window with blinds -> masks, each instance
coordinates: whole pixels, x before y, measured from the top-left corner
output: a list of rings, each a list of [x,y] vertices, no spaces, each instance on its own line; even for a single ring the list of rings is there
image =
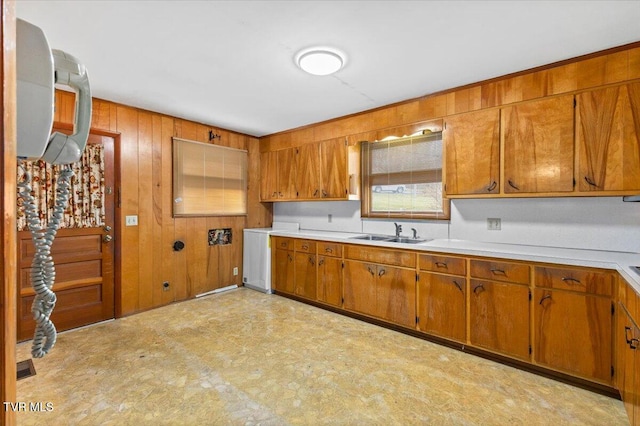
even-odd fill
[[[362,217],[449,219],[449,201],[443,198],[442,175],[442,132],[424,132],[410,137],[392,138],[374,142],[363,142],[361,146],[362,170]]]
[[[245,215],[247,207],[247,151],[210,144],[191,141],[173,137],[173,216],[220,216]]]

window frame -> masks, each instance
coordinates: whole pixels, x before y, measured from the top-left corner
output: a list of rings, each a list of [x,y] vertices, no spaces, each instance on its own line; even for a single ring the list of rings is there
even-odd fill
[[[387,143],[398,143],[432,133],[442,133],[442,128],[433,127],[424,129],[407,136],[398,137],[389,131],[381,132],[385,137],[379,140],[361,142],[361,218],[367,218],[378,219],[382,218],[405,219],[434,220],[450,220],[450,200],[445,196],[444,185],[445,170],[444,143],[442,139],[441,166],[439,170],[424,171],[425,182],[412,182],[415,184],[440,182],[442,194],[442,211],[372,211],[372,196],[373,188],[380,185],[379,175],[372,175],[370,171],[372,167],[372,156],[364,152],[366,144]],[[387,179],[384,185],[392,184],[405,185],[413,179],[406,179],[407,175],[412,176],[413,171],[395,173],[386,175]],[[433,179],[439,176],[439,180]]]

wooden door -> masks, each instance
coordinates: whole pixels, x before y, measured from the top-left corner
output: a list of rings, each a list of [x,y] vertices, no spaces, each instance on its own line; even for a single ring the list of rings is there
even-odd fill
[[[318,300],[325,303],[335,306],[342,307],[342,260],[339,258],[323,256],[318,256]]]
[[[313,143],[301,146],[297,148],[296,173],[296,183],[297,197],[301,199],[321,198],[320,175],[320,157],[318,144]]]
[[[530,315],[529,288],[523,285],[475,280],[471,280],[470,307],[470,341],[472,345],[528,361],[530,357]]]
[[[376,300],[376,316],[396,324],[415,329],[416,323],[416,275],[415,270],[393,267],[385,265],[377,265],[377,271]]]
[[[640,190],[640,82],[614,87],[584,92],[576,95],[577,107],[576,118],[578,161],[576,180],[580,191],[619,191]]]
[[[534,296],[535,362],[559,370],[608,384],[612,381],[611,369],[612,363],[612,346],[611,341],[612,325],[611,300],[607,297],[556,290],[536,289]]]
[[[296,152],[295,147],[283,150],[277,151],[277,187],[278,198],[287,200],[296,198]]]
[[[574,119],[573,94],[503,108],[501,114],[501,125],[504,137],[504,192],[509,194],[528,193],[573,192],[574,166]]]
[[[325,141],[320,144],[320,162],[321,168],[320,172],[321,178],[321,197],[334,199],[339,198],[344,200],[347,196],[348,173],[347,166],[347,149],[346,142],[341,138]]]
[[[290,294],[295,294],[294,281],[294,260],[292,251],[287,250],[275,249],[274,281],[275,291]]]
[[[421,272],[418,281],[418,326],[421,331],[443,337],[463,342],[466,340],[466,281],[464,277]]]
[[[278,157],[277,152],[266,152],[260,154],[260,197],[262,201],[271,201],[278,198],[278,172],[277,161]]]
[[[446,120],[443,135],[443,141],[445,145],[445,167],[446,171],[445,180],[447,195],[481,194],[495,194],[500,192],[500,113],[499,108],[468,113],[450,117]]]
[[[114,242],[104,238],[108,235],[111,239],[114,235],[114,199],[115,195],[114,150],[114,141],[113,137],[90,134],[88,144],[102,144],[104,148],[105,210],[104,226],[85,228],[60,229],[52,246],[52,256],[55,264],[56,274],[53,289],[57,296],[57,302],[51,317],[58,331],[62,331],[109,319],[114,318]],[[35,322],[32,317],[31,308],[35,293],[31,286],[30,277],[31,265],[35,249],[29,231],[19,231],[18,237],[19,274],[18,311],[18,340],[32,339],[35,328]]]
[[[316,300],[317,294],[317,283],[316,258],[315,254],[303,253],[295,253],[294,280],[296,289],[295,293],[299,296],[313,300]]]
[[[636,392],[636,376],[640,376],[636,367],[636,361],[640,359],[637,355],[638,351],[633,349],[634,343],[632,338],[640,338],[640,334],[625,308],[620,304],[617,309],[618,315],[618,322],[616,336],[616,375],[617,379],[616,384],[619,391],[631,424],[634,425],[634,418],[640,419],[640,417],[635,417],[635,408],[638,402]]]
[[[344,265],[343,286],[344,284],[344,308],[353,311],[373,316],[376,315],[376,278],[377,268],[375,264],[367,263],[363,263],[355,261],[345,260]]]

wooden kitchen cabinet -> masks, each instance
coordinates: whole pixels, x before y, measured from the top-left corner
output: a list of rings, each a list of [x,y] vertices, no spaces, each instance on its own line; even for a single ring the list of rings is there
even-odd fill
[[[261,176],[261,180],[260,195],[261,201],[279,201],[295,199],[296,195],[296,152],[295,148],[291,148],[282,150],[262,153],[260,162],[261,168],[260,172]]]
[[[530,360],[530,291],[528,285],[472,279],[470,283],[470,343],[474,346],[480,347],[512,357],[528,361]]]
[[[321,174],[320,155],[319,156],[320,146],[316,143],[303,145],[297,148],[296,173],[296,180],[297,198],[302,199],[306,199],[321,198],[322,194]]]
[[[295,294],[294,277],[294,254],[293,250],[282,249],[276,247],[275,251],[274,278],[273,282],[275,291],[290,294]]]
[[[613,374],[612,343],[612,298],[605,293],[611,294],[614,277],[612,273],[581,269],[536,267],[535,290],[533,299],[535,340],[534,359],[536,363],[575,375],[607,384],[611,384]]]
[[[583,92],[576,95],[576,126],[577,162],[576,181],[580,192],[607,191],[640,191],[640,83],[632,83],[618,86]]]
[[[318,266],[317,271],[318,275],[317,282],[317,297],[318,301],[339,307],[342,306],[342,258],[318,255]]]
[[[513,105],[501,109],[501,125],[504,141],[504,194],[572,192],[574,188],[574,99],[572,94],[558,97]]]
[[[344,308],[350,310],[385,320],[406,327],[415,328],[416,313],[415,308],[415,287],[416,281],[415,270],[395,267],[387,265],[361,262],[347,259],[344,262]]]
[[[466,337],[466,278],[462,276],[448,275],[420,271],[418,282],[418,306],[417,310],[419,330],[431,334],[465,343]]]
[[[616,337],[616,342],[617,358],[616,367],[617,385],[631,425],[640,424],[640,393],[640,330],[631,315],[622,302],[618,307],[618,323]]]
[[[320,149],[321,181],[321,197],[328,199],[348,199],[348,151],[345,139],[340,138],[320,142]]]
[[[447,195],[490,194],[497,194],[500,190],[500,113],[499,109],[491,109],[450,116],[444,122],[443,140],[445,148],[445,179]]]
[[[317,293],[316,256],[315,253],[297,252],[295,254],[294,279],[295,285],[295,294],[302,297],[316,301]]]

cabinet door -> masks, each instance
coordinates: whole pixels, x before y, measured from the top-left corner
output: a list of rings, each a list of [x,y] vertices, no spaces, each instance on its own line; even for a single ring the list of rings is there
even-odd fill
[[[344,140],[340,139],[325,141],[320,144],[320,158],[321,192],[320,196],[323,198],[338,198],[343,199],[347,197],[347,176],[348,172],[347,165],[347,148]]]
[[[296,153],[294,148],[288,149],[277,151],[277,175],[278,173],[277,186],[278,198],[283,199],[296,199]]]
[[[443,135],[445,147],[446,177],[446,195],[480,194],[498,193],[500,189],[499,181],[500,149],[500,134],[499,109],[494,109],[458,115],[447,118]]]
[[[535,361],[540,364],[587,378],[609,384],[611,380],[612,352],[612,319],[610,298],[592,295],[567,292],[558,290],[536,289],[534,296],[535,328]]]
[[[466,338],[466,299],[465,295],[466,281],[464,277],[421,272],[418,281],[418,325],[420,330],[428,333],[463,342]]]
[[[321,198],[320,169],[320,157],[318,144],[313,143],[301,146],[297,148],[296,173],[296,183],[297,197],[302,199]]]
[[[339,258],[322,256],[318,256],[318,300],[334,306],[342,306],[342,260]]]
[[[585,92],[576,95],[577,107],[576,118],[578,158],[578,168],[576,179],[580,191],[613,191],[640,190],[640,82],[615,87]]]
[[[261,153],[260,172],[261,177],[260,188],[260,196],[262,201],[270,201],[278,198],[278,186],[277,152],[267,152]]]
[[[276,291],[290,294],[294,294],[295,289],[294,286],[294,260],[292,251],[277,249],[275,251],[275,261],[274,282]]]
[[[616,386],[619,390],[627,412],[631,424],[634,424],[634,414],[637,397],[634,391],[636,371],[635,365],[638,351],[633,349],[634,343],[632,339],[640,336],[625,308],[620,303],[617,310],[617,317],[618,321],[616,337]]]
[[[345,260],[344,273],[343,277],[344,293],[344,302],[343,306],[345,309],[373,316],[376,315],[376,278],[377,268],[375,264]]]
[[[315,300],[317,295],[316,264],[316,258],[315,254],[303,253],[295,253],[295,293],[300,296],[310,299]]]
[[[523,285],[475,280],[471,280],[470,307],[470,341],[472,345],[480,347],[528,361],[530,357],[529,349],[530,345],[529,288]]]
[[[385,265],[378,265],[376,274],[377,278],[376,293],[376,315],[380,318],[406,327],[415,328],[416,324],[416,277],[415,270],[392,267]]]
[[[504,137],[504,192],[509,194],[551,192],[573,192],[574,168],[574,119],[573,94],[560,97],[516,105],[502,109],[501,123]]]

